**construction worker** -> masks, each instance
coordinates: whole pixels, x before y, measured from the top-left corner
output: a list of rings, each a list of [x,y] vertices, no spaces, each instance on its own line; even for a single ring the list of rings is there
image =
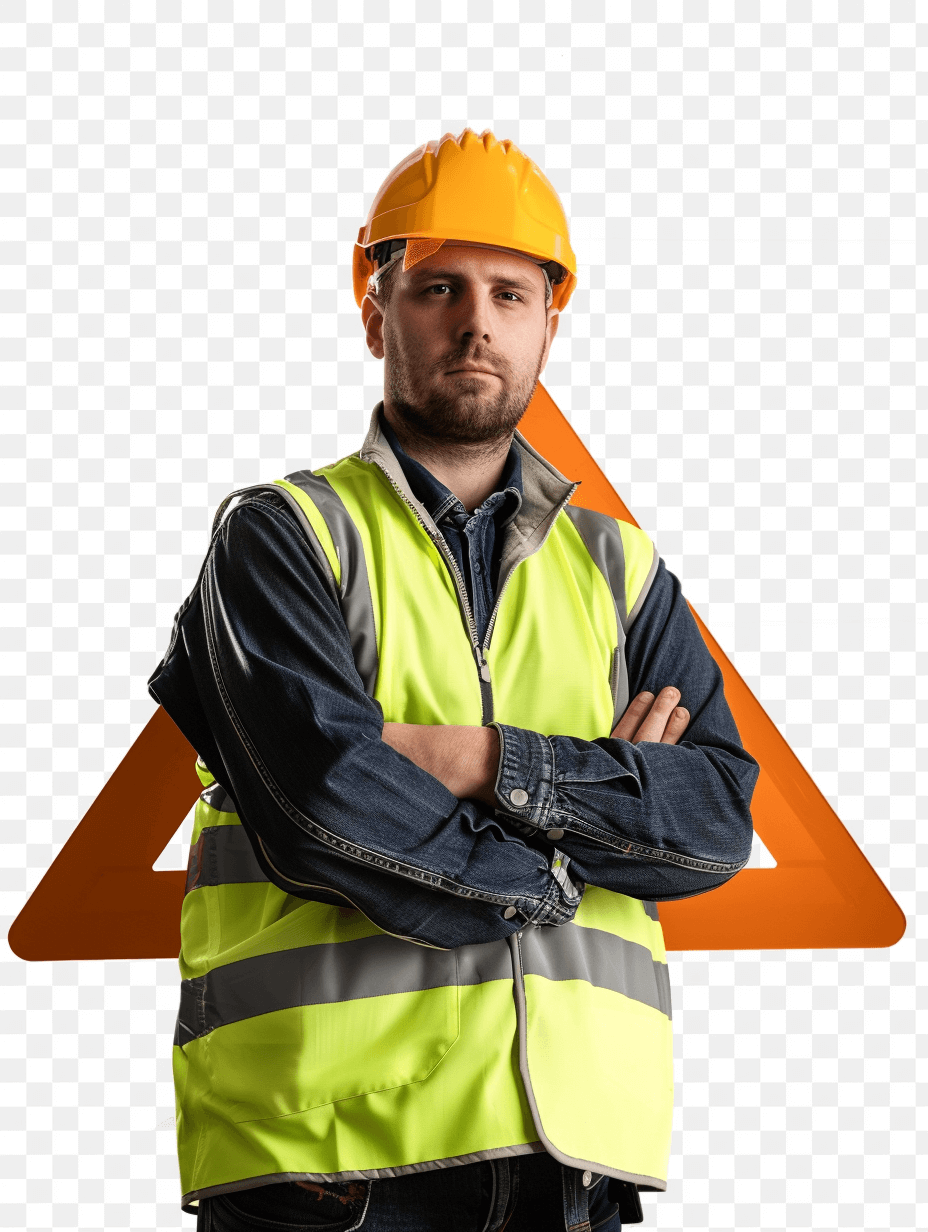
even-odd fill
[[[174,1051],[183,1206],[210,1232],[299,1228],[474,1232],[615,1231],[640,1219],[639,1189],[665,1189],[672,1108],[670,996],[657,901],[693,896],[722,884],[749,860],[755,762],[742,748],[716,668],[674,580],[641,530],[569,503],[576,487],[516,432],[577,279],[563,207],[548,180],[512,143],[467,131],[420,147],[386,177],[354,249],[353,282],[370,352],[384,360],[384,393],[361,451],[330,466],[234,493],[219,510],[208,555],[149,688],[198,750],[201,783],[182,919],[182,989]]]

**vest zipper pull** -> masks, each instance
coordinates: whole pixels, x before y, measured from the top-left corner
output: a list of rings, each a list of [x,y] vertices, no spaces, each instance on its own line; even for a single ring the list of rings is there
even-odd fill
[[[489,666],[479,649],[477,657],[478,663],[479,673],[481,680],[487,683],[491,683],[491,678]]]

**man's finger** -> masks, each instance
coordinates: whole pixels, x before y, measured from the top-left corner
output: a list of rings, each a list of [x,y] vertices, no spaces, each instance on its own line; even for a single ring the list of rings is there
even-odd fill
[[[667,687],[660,692],[655,699],[649,713],[640,726],[633,739],[634,744],[644,741],[661,742],[668,722],[681,696],[679,690],[673,687]]]
[[[690,714],[686,708],[678,706],[673,711],[668,720],[661,742],[671,744],[675,744],[684,733],[690,719]]]
[[[640,725],[650,709],[655,696],[649,692],[642,692],[636,696],[626,709],[619,722],[611,733],[611,738],[618,739],[632,740]]]

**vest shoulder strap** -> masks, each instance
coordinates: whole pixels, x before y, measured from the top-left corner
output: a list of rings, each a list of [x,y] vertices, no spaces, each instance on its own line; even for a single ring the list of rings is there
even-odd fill
[[[612,596],[616,615],[617,643],[614,651],[610,684],[614,699],[613,728],[617,725],[629,702],[629,686],[624,648],[627,633],[642,606],[656,574],[659,557],[649,537],[637,527],[595,511],[569,504],[565,510],[609,588]]]
[[[569,505],[565,509],[593,560],[609,586],[616,609],[617,623],[621,632],[627,633],[642,607],[656,574],[659,558],[652,542],[645,532],[631,524],[585,508]]]
[[[325,477],[303,469],[275,483],[298,507],[325,555],[335,583],[339,603],[351,643],[355,664],[367,693],[372,696],[376,685],[379,661],[376,624],[362,539],[341,498]]]
[[[258,484],[234,491],[219,506],[213,522],[213,535],[245,495],[272,492],[284,498],[296,516],[319,563],[332,594],[338,601],[348,631],[355,663],[366,692],[372,696],[376,684],[378,663],[376,632],[364,554],[360,536],[340,498],[325,478],[305,469],[271,484]]]

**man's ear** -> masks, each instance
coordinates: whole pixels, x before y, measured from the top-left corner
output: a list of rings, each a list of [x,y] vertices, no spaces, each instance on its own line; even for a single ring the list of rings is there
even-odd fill
[[[547,318],[545,336],[545,341],[541,364],[539,371],[543,371],[548,359],[550,349],[558,330],[560,314],[558,310],[552,307],[547,310]]]
[[[375,358],[380,359],[384,358],[383,331],[383,310],[376,297],[368,293],[364,298],[361,305],[362,319],[365,331],[365,339],[370,351]]]

